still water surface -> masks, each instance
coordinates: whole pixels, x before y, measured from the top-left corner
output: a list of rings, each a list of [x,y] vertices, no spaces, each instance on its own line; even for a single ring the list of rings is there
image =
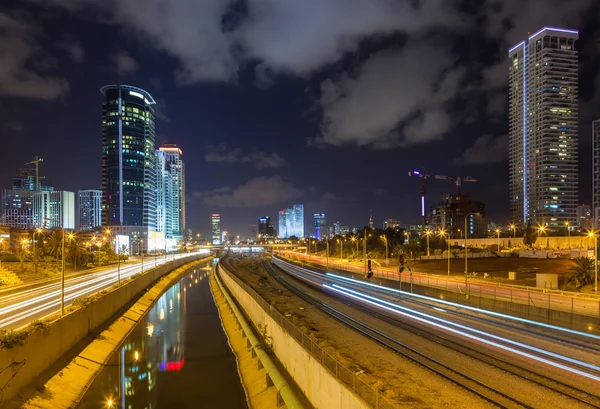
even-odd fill
[[[109,408],[142,408],[195,408],[244,409],[248,408],[236,365],[235,357],[230,348],[208,285],[208,271],[197,269],[191,271],[162,295],[117,351],[93,383],[77,408]]]

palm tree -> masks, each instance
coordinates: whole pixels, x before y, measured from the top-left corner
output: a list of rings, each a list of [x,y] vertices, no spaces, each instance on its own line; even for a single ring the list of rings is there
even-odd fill
[[[405,246],[407,251],[411,253],[411,259],[413,258],[413,254],[421,249],[421,246],[419,242],[415,239],[411,238],[403,245]]]
[[[594,279],[594,260],[590,258],[584,257],[578,257],[572,260],[574,264],[569,270],[569,274],[567,278],[567,283],[573,284],[577,289],[585,285],[592,284]]]
[[[50,255],[55,257],[57,264],[62,250],[62,239],[63,239],[61,231],[53,231],[47,241],[47,248]]]

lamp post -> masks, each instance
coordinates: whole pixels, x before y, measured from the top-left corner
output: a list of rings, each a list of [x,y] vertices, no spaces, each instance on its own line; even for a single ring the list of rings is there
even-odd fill
[[[66,233],[64,227],[62,227],[62,261],[61,284],[61,316],[65,315],[64,314],[64,305],[65,285],[65,240],[66,242],[65,233]],[[73,238],[74,236],[73,234],[69,234],[69,239]]]
[[[389,263],[388,256],[388,241],[387,236],[383,235],[382,238],[385,244],[385,253],[386,267]]]
[[[140,239],[141,257],[142,259],[141,270],[142,275],[144,271],[144,258],[143,243],[143,239]]]
[[[343,256],[343,243],[342,239],[337,239],[338,242],[340,246],[340,262],[342,262]]]
[[[496,230],[497,236],[498,250],[498,254],[500,251],[500,229],[498,228]]]
[[[571,249],[571,245],[570,232],[570,222],[568,221],[566,221],[565,224],[567,228],[568,234],[568,241],[569,249]]]
[[[329,267],[329,227],[327,227],[326,244],[326,262],[327,270]]]
[[[448,277],[450,277],[450,235],[451,234],[447,233],[448,237],[447,244],[448,244],[447,255],[448,272]],[[439,236],[445,237],[446,233],[444,230],[441,230],[439,234],[441,235]]]
[[[594,291],[597,295],[598,289],[598,262],[597,258],[598,252],[598,241],[594,231],[588,233],[588,235],[594,239],[594,266],[595,270],[594,283]]]
[[[513,230],[513,234],[514,236],[512,237],[516,239],[516,226],[513,224],[511,224],[510,227],[511,230]]]
[[[538,229],[538,241],[540,237],[540,234],[544,232],[545,231],[545,227],[542,225],[540,225]],[[541,249],[541,244],[538,243],[538,244]]]
[[[467,215],[465,215],[464,244],[465,242],[465,297],[468,301],[469,298],[468,285],[468,252],[467,239],[468,235],[467,220]]]
[[[38,234],[42,232],[43,231],[39,228],[35,230],[34,231],[32,235],[32,246],[33,250],[34,266],[35,272],[37,275],[38,269],[38,262],[35,244],[35,234],[38,233]]]
[[[429,237],[431,234],[432,233],[431,230],[427,229],[425,233],[426,234],[427,246],[427,255],[429,258],[430,254]]]
[[[367,274],[367,261],[366,256],[367,252],[366,249],[367,233],[366,228],[365,226],[364,232],[363,251],[364,269],[365,269],[364,271],[365,277]]]

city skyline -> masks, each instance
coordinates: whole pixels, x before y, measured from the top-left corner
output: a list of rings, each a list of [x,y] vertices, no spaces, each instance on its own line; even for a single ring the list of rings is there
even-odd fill
[[[36,154],[45,158],[40,170],[60,190],[101,189],[101,142],[94,137],[102,131],[97,89],[106,84],[125,83],[148,91],[155,98],[156,146],[175,142],[186,152],[188,227],[210,236],[210,214],[220,212],[228,231],[243,234],[261,213],[273,215],[289,202],[304,202],[306,214],[325,212],[331,218],[359,228],[367,223],[370,208],[377,227],[387,218],[400,219],[404,225],[420,223],[419,181],[403,176],[409,168],[476,177],[480,182],[467,188],[475,198],[485,203],[488,220],[509,223],[508,190],[508,50],[543,26],[570,27],[580,31],[576,47],[579,54],[579,204],[592,203],[592,161],[590,156],[592,120],[599,118],[600,84],[596,70],[600,55],[594,40],[598,34],[598,5],[585,2],[559,6],[549,15],[546,2],[527,2],[525,7],[509,1],[496,9],[483,5],[465,11],[450,3],[428,13],[430,21],[414,10],[407,11],[413,26],[400,16],[382,32],[376,29],[384,16],[397,14],[395,10],[378,9],[372,26],[360,26],[353,20],[341,31],[341,26],[321,27],[320,38],[332,39],[328,46],[317,41],[315,48],[302,48],[297,34],[284,24],[282,38],[288,38],[295,55],[283,53],[280,60],[266,50],[280,48],[259,46],[255,37],[245,37],[240,46],[249,52],[240,56],[219,48],[217,55],[231,57],[207,69],[204,51],[182,41],[195,36],[185,24],[173,24],[174,13],[165,18],[154,6],[148,9],[149,26],[136,17],[125,19],[121,6],[108,10],[101,2],[91,1],[85,10],[53,1],[43,6],[31,5],[27,19],[17,13],[20,4],[11,1],[0,14],[26,28],[38,24],[46,31],[45,36],[32,32],[32,43],[20,45],[30,53],[10,67],[22,67],[36,82],[23,82],[14,70],[4,76],[0,96],[9,108],[0,115],[1,130],[11,154],[0,164],[0,187],[9,189],[12,175]],[[433,199],[452,192],[450,187],[431,183],[427,192]],[[98,11],[114,17],[110,24],[86,17],[86,11]],[[243,12],[230,29],[234,33],[251,22]],[[43,67],[31,66],[35,55],[56,62]],[[156,40],[154,28],[164,27],[168,19],[168,35]],[[6,38],[16,43],[19,34],[9,31]],[[63,26],[67,40],[51,29]],[[211,35],[222,39],[223,30],[218,28]],[[204,12],[206,19],[215,17],[214,10]],[[466,37],[474,46],[460,47]],[[169,10],[180,10],[181,4],[171,4]],[[366,41],[380,35],[382,43]],[[390,163],[402,166],[390,173]],[[44,13],[48,10],[61,11],[51,16]],[[227,42],[214,41],[214,48]],[[340,41],[348,33],[349,43]],[[420,82],[410,80],[418,73]]]

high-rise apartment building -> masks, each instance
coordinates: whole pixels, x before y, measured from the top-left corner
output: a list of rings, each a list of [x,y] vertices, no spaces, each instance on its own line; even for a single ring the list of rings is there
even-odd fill
[[[313,218],[314,222],[314,237],[317,239],[321,239],[325,233],[324,226],[325,228],[326,222],[326,217],[325,213],[315,213]]]
[[[397,228],[401,227],[401,224],[399,220],[398,220],[390,218],[384,220],[383,227],[384,230],[390,228]]]
[[[458,196],[454,194],[442,195],[442,201],[433,205],[429,218],[430,222],[429,228],[433,231],[438,231],[443,230],[449,233],[452,238],[464,237],[466,219],[467,236],[473,238],[481,238],[487,236],[487,230],[485,222],[485,203],[472,200],[470,194],[461,194]],[[415,229],[409,227],[409,231]]]
[[[143,240],[144,249],[149,252],[159,248],[158,244],[156,204],[157,191],[155,131],[155,112],[153,106],[156,102],[146,90],[127,85],[108,85],[101,88],[101,92],[104,96],[102,126],[102,194],[103,206],[102,210],[103,226],[109,227],[118,235],[126,235],[131,238]]]
[[[594,217],[594,228],[598,228],[600,219],[600,119],[599,119],[592,122],[592,156],[593,154],[592,163],[592,181],[593,187],[592,206],[592,210]]]
[[[578,55],[574,45],[578,37],[578,30],[545,27],[509,50],[509,174],[510,216],[513,223],[523,224],[530,220],[534,224],[546,223],[553,229],[575,220],[578,201]]]
[[[75,229],[75,196],[74,192],[62,191],[40,191],[33,194],[33,213],[34,227],[37,228],[51,229],[56,228]]]
[[[212,244],[216,245],[221,244],[221,239],[220,218],[220,214],[212,214],[211,218],[212,226]]]
[[[99,190],[87,189],[85,190],[79,190],[77,197],[77,206],[79,229],[83,229],[92,230],[97,227],[101,226],[102,192]]]
[[[34,227],[33,196],[36,190],[36,179],[35,170],[31,169],[22,169],[17,177],[13,178],[13,185],[12,189],[2,189],[2,215],[1,224],[14,228],[21,229],[30,229]],[[40,182],[38,187],[39,191],[53,191],[53,187],[43,182],[44,177],[39,177]]]
[[[160,152],[164,153],[166,161],[166,169],[170,173],[172,186],[171,189],[172,232],[173,237],[178,240],[182,240],[185,230],[185,169],[182,157],[182,151],[176,144],[166,144],[159,148]]]

